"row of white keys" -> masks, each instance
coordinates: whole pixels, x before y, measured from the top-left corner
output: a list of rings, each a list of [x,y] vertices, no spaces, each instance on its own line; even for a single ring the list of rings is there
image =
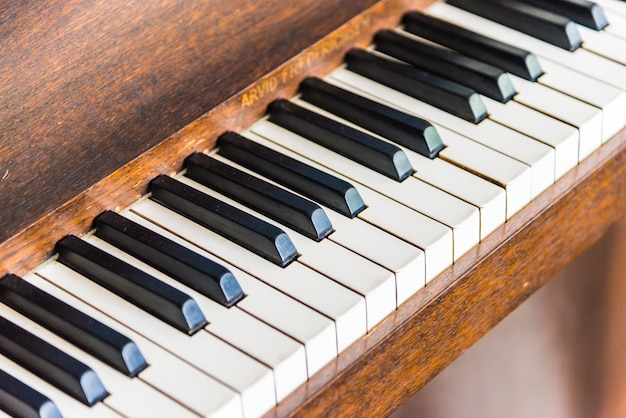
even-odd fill
[[[28,370],[23,368],[4,356],[0,355],[0,368],[7,373],[18,379],[28,386],[44,395],[54,402],[58,409],[65,418],[81,417],[108,418],[113,418],[122,416],[102,402],[97,403],[91,407],[84,404],[63,392],[54,386],[43,380]]]
[[[452,229],[381,194],[359,183],[351,183],[357,189],[367,206],[357,217],[423,250],[425,254],[425,275],[427,283],[453,263]],[[324,171],[350,183],[351,180],[340,173],[325,167],[307,158],[251,132],[247,131],[242,135],[264,146],[307,164],[319,170]]]
[[[479,208],[480,214],[480,240],[484,238],[505,222],[506,218],[506,194],[503,188],[458,167],[440,158],[429,159],[399,144],[393,143],[404,151],[415,170],[413,175],[417,178],[461,199]],[[299,99],[293,101],[298,105],[309,109],[378,138],[387,142],[392,142],[375,133],[369,131],[363,128],[304,101]]]
[[[36,274],[64,290],[102,314],[123,324],[136,334],[194,366],[193,372],[183,364],[180,373],[189,372],[191,377],[188,384],[180,385],[181,393],[177,393],[177,398],[211,405],[223,406],[227,410],[231,410],[234,402],[240,415],[242,410],[242,399],[232,390],[216,381],[211,376],[216,376],[243,393],[252,401],[266,398],[269,394],[273,402],[268,408],[275,404],[274,380],[269,369],[248,358],[242,353],[203,330],[190,337],[137,308],[133,305],[94,284],[79,274],[57,262],[53,262],[38,270]],[[259,412],[256,405],[246,403],[243,409]],[[157,360],[143,374],[155,367],[161,370]],[[200,388],[202,396],[196,397],[195,387]],[[227,361],[234,362],[229,369],[225,367]],[[196,375],[197,369],[205,372],[200,376]],[[268,405],[266,400],[258,405]],[[238,372],[240,377],[232,377]],[[147,350],[140,345],[141,350]]]
[[[491,180],[505,188],[507,203],[507,220],[532,200],[532,175],[530,166],[503,154],[479,142],[502,143],[517,135],[524,138],[526,142],[531,139],[486,119],[477,125],[462,120],[448,113],[381,84],[352,72],[343,67],[329,74],[328,81],[346,89],[374,100],[379,100],[392,107],[428,120],[438,131],[446,147],[440,152],[439,157],[447,160]],[[538,162],[536,170],[554,181],[554,158],[550,159],[550,148],[546,146],[545,158],[548,158],[547,164]],[[542,180],[536,187],[540,189],[539,184],[544,184],[548,181]],[[471,139],[463,135],[471,135]]]
[[[316,144],[273,123],[263,120],[253,125],[249,130],[256,134],[291,150],[300,155],[315,161],[331,170],[339,172],[354,182],[360,183],[376,191],[452,228],[453,236],[454,260],[458,258],[478,243],[480,239],[480,220],[479,213],[477,208],[430,185],[414,177],[410,177],[401,182],[397,182],[375,172],[349,159]]]
[[[169,232],[240,269],[323,314],[334,321],[337,335],[337,351],[341,352],[367,332],[365,301],[363,297],[296,261],[284,268],[278,266],[186,218],[150,200],[143,200],[133,205],[130,209],[136,216],[129,218],[142,225],[164,235]]]
[[[282,400],[285,396],[307,380],[306,356],[303,345],[272,327],[243,311],[237,307],[227,308],[171,278],[101,240],[92,236],[87,240],[92,244],[159,279],[167,284],[188,294],[195,300],[207,319],[208,323],[205,330],[251,356],[272,369],[275,375],[276,397],[278,401]]]
[[[372,225],[356,217],[351,219],[340,214],[320,204],[333,225],[333,232],[329,235],[328,239],[368,259],[390,271],[395,275],[396,293],[396,306],[398,306],[425,285],[425,264],[423,251]],[[255,173],[215,153],[212,157],[276,186],[283,188],[271,180]]]
[[[303,264],[363,296],[366,304],[366,322],[368,331],[396,309],[395,280],[393,273],[349,250],[327,239],[316,242],[240,204],[186,177],[179,177],[178,180],[222,201],[252,214],[256,217],[279,227],[289,235],[299,252],[298,260]]]
[[[424,12],[478,33],[496,39],[500,39],[507,43],[532,52],[542,60],[547,59],[620,89],[626,92],[626,66],[620,64],[581,48],[573,52],[565,50],[530,36],[441,2],[437,2],[428,7]]]
[[[126,376],[72,345],[46,329],[3,304],[0,304],[0,315],[20,327],[26,329],[31,333],[49,343],[81,362],[87,365],[98,375],[109,394],[102,402],[120,414],[130,417],[153,416],[161,415],[170,416],[192,417],[196,414],[169,398],[164,396],[141,379]],[[236,401],[234,412],[240,412],[240,405]],[[178,377],[174,371],[170,378],[174,379]],[[195,413],[200,414],[205,411],[200,410]],[[233,412],[232,407],[229,412]]]
[[[316,372],[337,356],[337,347],[335,327],[330,319],[291,298],[233,266],[209,254],[174,235],[165,231],[160,234],[229,269],[233,273],[244,290],[246,297],[237,303],[237,307],[242,310],[292,337],[304,345],[306,353],[308,376]],[[152,268],[140,262],[132,257],[101,241],[91,238],[89,242],[102,249],[154,276],[163,279],[163,275]],[[122,215],[138,223],[143,223],[133,213],[127,210]],[[185,286],[182,291],[193,296],[194,300],[198,301],[199,295]],[[228,324],[228,317],[220,318],[220,324]],[[223,312],[238,310],[231,308],[224,308],[221,315],[228,315]],[[175,283],[169,279],[165,279],[170,283]],[[217,322],[213,315],[213,323]],[[283,313],[289,311],[289,316]]]

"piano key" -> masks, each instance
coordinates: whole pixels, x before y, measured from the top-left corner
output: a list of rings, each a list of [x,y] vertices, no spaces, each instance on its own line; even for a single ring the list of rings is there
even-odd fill
[[[484,1],[464,0],[446,0],[450,4],[497,22],[508,27],[514,28],[520,31],[559,47],[571,51],[575,50],[583,43],[574,21],[567,18],[515,0],[488,0]]]
[[[90,406],[104,399],[108,394],[103,384],[96,373],[88,366],[15,324],[0,315],[0,353],[23,366],[86,405]],[[0,313],[5,307],[0,305]]]
[[[282,267],[292,262],[297,256],[297,251],[287,234],[280,229],[218,200],[201,193],[167,176],[159,176],[150,182],[151,198],[212,230],[231,239],[250,250]]]
[[[0,280],[0,300],[7,305],[98,358],[118,370],[132,377],[136,375],[148,365],[141,352],[133,341],[121,334],[35,287],[15,275],[8,275]]]
[[[252,132],[319,163],[330,169],[340,172],[355,182],[363,184],[395,200],[452,228],[453,232],[454,258],[458,258],[479,242],[480,234],[478,209],[413,177],[408,178],[402,183],[395,182],[379,174],[315,144],[270,122],[262,121],[249,128]]]
[[[568,68],[548,59],[543,59],[542,64],[547,71],[540,79],[540,83],[569,95],[602,110],[602,137],[603,143],[613,136],[623,128],[626,122],[626,93],[617,88]]]
[[[580,27],[580,31],[584,41],[584,48],[597,54],[605,57],[625,66],[626,64],[626,40],[623,39],[608,32],[597,32],[588,28]]]
[[[194,300],[187,295],[165,284],[137,269],[105,253],[74,236],[67,236],[57,243],[58,261],[64,264],[103,287],[136,305],[174,327],[188,334],[192,334],[204,327],[206,321],[202,312]]]
[[[249,167],[314,200],[325,205],[342,214],[352,218],[365,209],[366,205],[359,193],[350,183],[341,180],[268,148],[260,145],[234,132],[228,132],[218,138],[218,153],[245,166]]]
[[[192,179],[256,210],[274,220],[283,224],[312,239],[319,241],[327,237],[332,232],[333,227],[325,212],[317,204],[283,189],[279,188],[221,162],[205,154],[195,153],[186,159],[185,166],[185,176]]]
[[[375,35],[374,42],[376,50],[429,72],[471,88],[492,99],[505,103],[511,99],[516,93],[515,89],[507,73],[501,69],[473,58],[462,55],[454,51],[421,41],[391,30],[382,30]]]
[[[338,214],[327,211],[335,227],[333,232],[328,239],[370,260],[394,273],[396,286],[396,307],[425,285],[425,274],[424,255],[423,251],[410,245],[383,231],[359,219],[348,219]],[[253,174],[247,169],[227,160],[220,156],[214,156],[218,159],[223,159],[225,163],[233,166],[238,169]],[[268,178],[262,180],[272,182]]]
[[[53,400],[64,417],[79,417],[118,418],[122,416],[101,402],[90,407],[84,404],[63,392],[56,387],[43,380],[28,370],[20,366],[4,356],[0,355],[0,362],[3,371],[19,378],[22,382]]]
[[[186,416],[192,416],[191,411],[172,399],[163,395],[147,384],[141,379],[129,377],[120,373],[75,347],[54,334],[36,324],[20,314],[0,304],[0,315],[7,317],[23,328],[28,328],[32,333],[82,362],[89,363],[95,372],[99,375],[109,391],[109,395],[101,401],[121,414],[128,416],[153,416],[161,414],[182,414]],[[240,405],[237,398],[233,397],[231,404],[237,407],[237,409],[230,408],[231,411],[240,412]],[[170,371],[169,379],[180,381],[178,373]],[[214,411],[205,408],[195,412],[199,414],[210,414]],[[199,393],[196,391],[196,398],[200,400]],[[197,405],[206,402],[196,401]]]
[[[189,250],[111,211],[107,211],[95,218],[96,235],[173,277],[197,291],[223,305],[229,307],[233,305],[243,297],[243,292],[234,275],[224,267],[207,259],[203,258]]]
[[[367,332],[365,301],[363,297],[314,271],[296,261],[285,268],[281,268],[223,237],[168,209],[148,200],[144,200],[136,203],[129,208],[133,212],[125,215],[135,221],[164,235],[167,231],[180,237],[213,255],[226,261],[318,311],[335,321],[337,336],[337,346],[339,353]]]
[[[299,261],[317,271],[363,296],[366,303],[366,319],[368,331],[396,309],[396,296],[394,276],[391,272],[375,264],[355,253],[328,240],[316,242],[284,227],[301,251]],[[214,197],[224,200],[234,206],[244,209],[245,207],[187,178],[181,178],[180,181]],[[262,215],[255,212],[255,216],[270,222]],[[393,180],[388,180],[396,184]]]
[[[268,109],[269,115],[269,120],[318,144],[341,154],[388,177],[397,181],[402,181],[412,174],[413,169],[402,151],[393,145],[383,143],[354,130],[333,122],[314,113],[305,110],[284,99],[280,99],[271,103]]]
[[[191,339],[151,317],[144,321],[141,316],[137,322],[131,320],[125,325],[117,321],[128,318],[128,310],[120,310],[123,314],[114,318],[107,316],[111,312],[101,312],[36,274],[29,274],[25,280],[104,323],[132,337],[141,348],[150,364],[138,377],[162,392],[195,410],[215,411],[232,409],[233,396],[228,387],[239,393],[245,416],[259,416],[275,405],[276,401],[273,376],[271,370],[208,333],[198,333]],[[58,277],[68,271],[58,264],[53,266],[52,271],[42,270],[49,277]],[[141,330],[154,339],[150,340],[126,326],[141,325]],[[114,314],[121,308],[115,305]],[[145,331],[152,328],[155,332]]]
[[[609,13],[618,14],[616,15],[626,16],[626,7],[623,2],[612,0],[595,0],[593,1],[602,7],[605,13]],[[609,15],[609,27],[613,22],[610,15]]]
[[[530,201],[533,189],[531,167],[493,150],[493,146],[510,148],[513,139],[517,138],[531,148],[541,144],[530,142],[528,138],[486,119],[476,126],[448,113],[368,79],[344,69],[339,69],[330,74],[330,79],[336,80],[347,88],[351,88],[359,93],[382,101],[403,111],[428,119],[435,124],[447,147],[440,153],[440,157],[482,176],[504,187],[507,193],[507,220]],[[541,191],[542,187],[554,180],[554,163],[548,164],[551,157],[549,152],[542,158],[536,161],[540,180],[535,187],[535,192]],[[460,149],[451,146],[452,142],[459,145]],[[459,135],[461,133],[472,139]],[[546,182],[545,175],[549,176]],[[544,160],[547,155],[548,161]]]
[[[499,106],[495,103],[489,103],[490,113],[490,119],[531,137],[553,148],[555,156],[554,176],[556,181],[568,171],[577,165],[579,161],[579,131],[573,127],[514,101],[510,101],[506,106]]]
[[[473,90],[461,85],[426,72],[409,65],[396,61],[387,59],[375,54],[361,50],[350,50],[346,56],[347,68],[366,77],[373,79],[392,88],[399,90],[406,94],[413,96],[473,123],[478,123],[487,117],[487,111],[478,94]]]
[[[300,85],[301,99],[316,106],[366,128],[380,135],[386,135],[396,144],[401,145],[431,159],[436,157],[438,153],[444,146],[436,130],[429,122],[422,119],[408,117],[403,113],[374,101],[369,100],[327,83],[317,78],[307,78]]]
[[[356,183],[353,185],[368,203],[367,208],[358,214],[359,218],[425,251],[426,265],[426,281],[429,281],[453,263],[452,232],[450,228],[407,207],[363,185]],[[342,180],[349,181],[345,176],[320,165],[316,162],[282,147],[247,130],[244,135],[255,142],[311,166],[318,170],[326,172]]]
[[[307,361],[307,369],[310,376],[317,371],[337,355],[336,335],[332,321],[318,313],[288,297],[233,266],[229,266],[245,284],[246,292],[246,297],[237,303],[237,307],[298,341],[304,345]],[[133,258],[98,240],[92,240],[93,244],[152,274],[156,272]],[[168,234],[168,238],[206,258],[210,256],[199,249],[170,234]],[[212,315],[212,321],[215,322],[218,315],[223,317],[222,323],[226,324],[230,314],[225,310],[219,310],[216,315]],[[166,281],[171,280],[164,276],[157,276]],[[217,310],[210,305],[207,309]],[[289,315],[284,314],[289,311]]]
[[[535,6],[564,16],[582,25],[598,31],[603,29],[609,24],[602,8],[594,2],[583,0],[558,0],[554,1],[536,0],[521,0],[521,1]]]
[[[610,24],[603,30],[614,35],[622,39],[626,39],[626,12],[622,14],[617,13],[612,10],[605,9],[605,13],[607,17]]]
[[[419,12],[408,12],[402,19],[403,29],[410,33],[424,38],[436,43],[461,52],[466,55],[491,64],[530,81],[534,81],[542,75],[543,70],[536,56],[528,51],[482,35],[438,18]]]
[[[54,402],[44,395],[25,384],[20,380],[0,369],[0,410],[17,417],[30,418],[62,418],[62,415]]]
[[[451,22],[486,36],[505,39],[507,43],[526,49],[536,54],[542,59],[549,59],[567,67],[626,91],[626,67],[581,48],[573,52],[569,52],[517,31],[511,29],[444,3],[436,2],[424,11],[429,14]]]

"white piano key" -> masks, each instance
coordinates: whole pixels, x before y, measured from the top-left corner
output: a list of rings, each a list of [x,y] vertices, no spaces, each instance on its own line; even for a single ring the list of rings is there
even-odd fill
[[[396,307],[425,285],[425,269],[424,252],[420,249],[413,246],[358,218],[350,219],[320,204],[329,218],[333,226],[333,232],[328,239],[376,263],[394,273],[396,285]],[[253,172],[217,154],[212,154],[213,157],[249,174],[254,175],[278,187],[282,187],[271,180]]]
[[[626,39],[626,10],[624,14],[619,14],[612,10],[605,9],[605,14],[610,24],[603,30],[621,38],[622,39]]]
[[[542,64],[545,74],[539,79],[540,83],[575,97],[582,101],[601,109],[602,113],[602,138],[604,142],[621,130],[626,122],[626,93],[617,88],[563,66],[549,59],[542,59]]]
[[[316,242],[297,233],[258,213],[255,213],[250,209],[194,181],[181,176],[178,180],[238,208],[252,213],[259,218],[279,226],[289,235],[299,252],[299,262],[308,266],[365,297],[366,307],[367,327],[368,331],[396,309],[395,284],[394,276],[391,272],[348,250],[326,239]]]
[[[527,106],[535,109],[555,118],[563,121],[579,129],[579,160],[582,160],[601,145],[603,136],[601,111],[597,108],[577,100],[537,83],[533,83],[511,74],[512,80],[518,92],[514,100]]]
[[[404,151],[415,170],[414,176],[421,180],[445,191],[479,208],[480,212],[480,236],[481,240],[506,221],[506,194],[504,189],[439,158],[432,159],[425,157],[414,151],[394,143]],[[296,100],[297,104],[310,109],[337,120],[349,126],[353,127],[383,140],[387,140],[380,136],[341,118],[301,100]]]
[[[594,0],[595,4],[596,3],[604,9],[606,15],[609,20],[609,24],[612,23],[609,12],[617,15],[626,17],[626,5],[624,2],[616,0]]]
[[[262,121],[249,128],[252,132],[292,150],[317,162],[332,170],[336,170],[352,180],[365,185],[452,228],[453,232],[454,258],[458,258],[479,242],[480,237],[479,216],[478,209],[413,177],[409,177],[401,183],[384,177],[373,171],[338,154],[329,151],[306,139],[267,121]]]
[[[140,347],[150,366],[140,373],[140,378],[185,404],[188,398],[192,402],[196,393],[188,388],[204,388],[200,399],[205,398],[215,384],[206,376],[200,376],[201,370],[240,393],[244,416],[248,417],[261,415],[275,405],[276,400],[273,377],[271,370],[220,340],[207,333],[194,334],[194,340],[200,339],[201,344],[197,345],[198,352],[188,356],[185,350],[169,353],[158,345],[102,313],[35,274],[29,274],[23,279],[99,321],[131,338]],[[173,371],[177,371],[180,376],[186,378],[182,384],[171,377]],[[181,355],[192,360],[199,360],[192,366],[176,356]],[[185,346],[189,345],[187,339],[183,338],[181,343]],[[167,338],[173,335],[163,335]]]
[[[509,141],[511,136],[522,135],[486,119],[477,125],[470,123],[395,90],[382,85],[345,69],[341,68],[330,74],[332,81],[368,97],[378,100],[404,111],[427,119],[436,127],[446,147],[440,152],[439,157],[452,162],[466,169],[490,179],[505,188],[507,193],[507,220],[530,201],[532,194],[532,180],[530,167],[490,148],[477,141],[484,141],[491,145]],[[545,174],[545,162],[539,164],[540,173]],[[453,143],[464,149],[454,150]],[[470,139],[461,135],[472,135]],[[552,167],[552,182],[554,178],[554,171]],[[472,150],[468,154],[466,147]],[[488,155],[490,160],[485,160]],[[457,132],[463,132],[460,136]]]
[[[227,308],[143,263],[124,253],[107,243],[93,236],[86,239],[92,244],[137,267],[169,285],[189,294],[198,304],[209,322],[205,329],[220,338],[268,366],[273,370],[275,377],[277,401],[279,401],[301,384],[305,382],[307,378],[305,349],[301,344],[264,323],[235,307]]]
[[[424,12],[489,37],[502,40],[510,44],[527,50],[536,54],[540,59],[547,58],[572,69],[624,90],[626,90],[626,67],[582,48],[570,52],[517,31],[511,29],[444,3],[436,2],[424,10]]]
[[[51,344],[80,361],[90,366],[98,375],[103,382],[109,394],[102,402],[122,414],[129,417],[152,416],[163,414],[170,416],[194,416],[192,412],[178,403],[160,393],[140,379],[136,378],[131,378],[115,370],[79,349],[3,304],[0,304],[0,315]],[[198,414],[211,415],[218,411],[206,408],[206,402],[201,402],[202,397],[197,399],[195,406],[199,408],[194,411]],[[240,413],[240,405],[239,400],[233,397],[234,401],[230,403],[231,407],[224,412]],[[171,379],[180,379],[180,374],[172,372]],[[196,395],[200,395],[199,390],[194,388],[189,388],[196,391]],[[213,416],[229,416],[219,413]]]
[[[393,235],[422,249],[425,253],[426,282],[430,281],[437,275],[452,264],[453,258],[452,232],[450,228],[379,193],[363,185],[356,183],[352,183],[366,203],[367,208],[358,214],[358,218],[388,232]],[[325,171],[345,181],[352,181],[340,173],[325,167],[312,160],[246,130],[244,136],[274,150],[306,163],[320,170]]]
[[[241,285],[246,295],[236,306],[295,339],[305,345],[308,372],[310,376],[337,356],[336,334],[333,322],[327,318],[240,270],[230,265],[225,265],[221,260],[217,260],[206,253],[175,236],[168,236],[173,240],[214,261],[220,263],[231,270]],[[143,263],[107,244],[102,241],[91,238],[89,242],[110,253],[169,283],[175,283],[171,279]],[[194,299],[200,298],[199,294],[184,286],[180,288],[185,292],[193,295]],[[217,315],[227,315],[235,309],[223,308]],[[220,321],[225,324],[229,322],[227,317]],[[214,305],[210,304],[214,311]],[[284,314],[289,311],[289,315]]]
[[[6,372],[19,379],[24,383],[43,394],[55,403],[62,415],[67,418],[80,417],[113,418],[123,416],[113,410],[102,402],[97,403],[91,407],[86,406],[38,377],[31,372],[23,368],[9,359],[0,355],[0,367]]]
[[[608,32],[604,31],[599,32],[580,25],[577,25],[579,31],[583,39],[583,47],[588,50],[624,65],[626,65],[626,41]]]
[[[186,240],[213,255],[224,260],[307,305],[335,321],[338,353],[342,351],[367,332],[365,299],[356,293],[308,268],[296,261],[284,268],[280,267],[246,250],[238,245],[154,202],[148,200],[144,200],[132,205],[131,210],[136,216],[127,216],[132,220],[158,232],[164,234],[166,230]]]

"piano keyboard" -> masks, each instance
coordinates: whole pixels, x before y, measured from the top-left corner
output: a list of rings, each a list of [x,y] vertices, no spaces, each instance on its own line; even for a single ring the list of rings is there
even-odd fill
[[[322,79],[307,79],[298,97],[273,103],[267,116],[239,134],[226,133],[211,154],[189,156],[185,170],[173,177],[160,176],[151,183],[152,193],[118,214],[109,211],[97,219],[95,231],[82,238],[66,237],[57,244],[57,256],[23,278],[7,274],[0,282],[0,357],[0,410],[11,416],[177,416],[254,417],[263,415],[499,227],[624,127],[626,116],[626,4],[617,0],[596,0],[610,24],[598,32],[551,12],[546,26],[562,24],[562,34],[575,43],[578,32],[583,46],[558,46],[469,12],[478,1],[438,2],[421,12],[407,15],[398,29],[379,34],[370,49],[350,52],[347,63]],[[499,55],[479,44],[488,37],[518,48]]]

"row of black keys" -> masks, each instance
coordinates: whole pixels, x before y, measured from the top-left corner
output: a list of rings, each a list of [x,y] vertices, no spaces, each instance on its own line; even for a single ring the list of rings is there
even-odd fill
[[[418,13],[410,13],[403,20],[406,30],[437,42],[463,42],[465,54],[492,63],[494,67],[476,66],[469,57],[402,37],[391,31],[379,32],[375,43],[380,51],[434,72],[441,71],[448,79],[435,79],[414,67],[388,60],[364,51],[351,51],[347,57],[348,68],[422,99],[478,123],[484,116],[471,107],[474,90],[505,102],[515,94],[500,80],[507,74],[497,66],[534,82],[542,72],[532,54],[468,32],[452,25]],[[75,237],[69,236],[58,242],[59,260],[184,332],[193,333],[205,325],[204,317],[191,298]],[[5,303],[130,376],[136,376],[147,365],[142,355],[130,340],[11,274],[0,281],[0,298]],[[228,270],[112,212],[106,212],[96,220],[97,234],[224,305],[231,306],[243,297],[243,291]],[[288,239],[278,240],[281,230],[165,176],[160,176],[150,184],[154,199],[245,246],[280,265],[286,265],[297,257],[297,251]],[[187,175],[253,207],[317,241],[333,232],[328,218],[312,215],[322,209],[313,203],[248,175],[207,156],[198,154],[188,158]],[[349,184],[261,146],[233,133],[228,133],[219,140],[220,153],[350,217],[354,216],[366,206]],[[303,99],[393,140],[433,159],[443,146],[437,133],[429,123],[344,91],[316,79],[309,79],[302,84]],[[397,156],[402,150],[280,99],[270,106],[270,120],[400,181],[412,173],[410,164]],[[47,379],[84,403],[93,404],[106,396],[106,391],[88,367],[2,318],[2,353]],[[41,405],[46,399],[32,391],[16,390],[19,386],[11,377],[0,378],[0,391],[14,397],[14,405]],[[464,80],[465,85],[455,84],[454,77]]]

